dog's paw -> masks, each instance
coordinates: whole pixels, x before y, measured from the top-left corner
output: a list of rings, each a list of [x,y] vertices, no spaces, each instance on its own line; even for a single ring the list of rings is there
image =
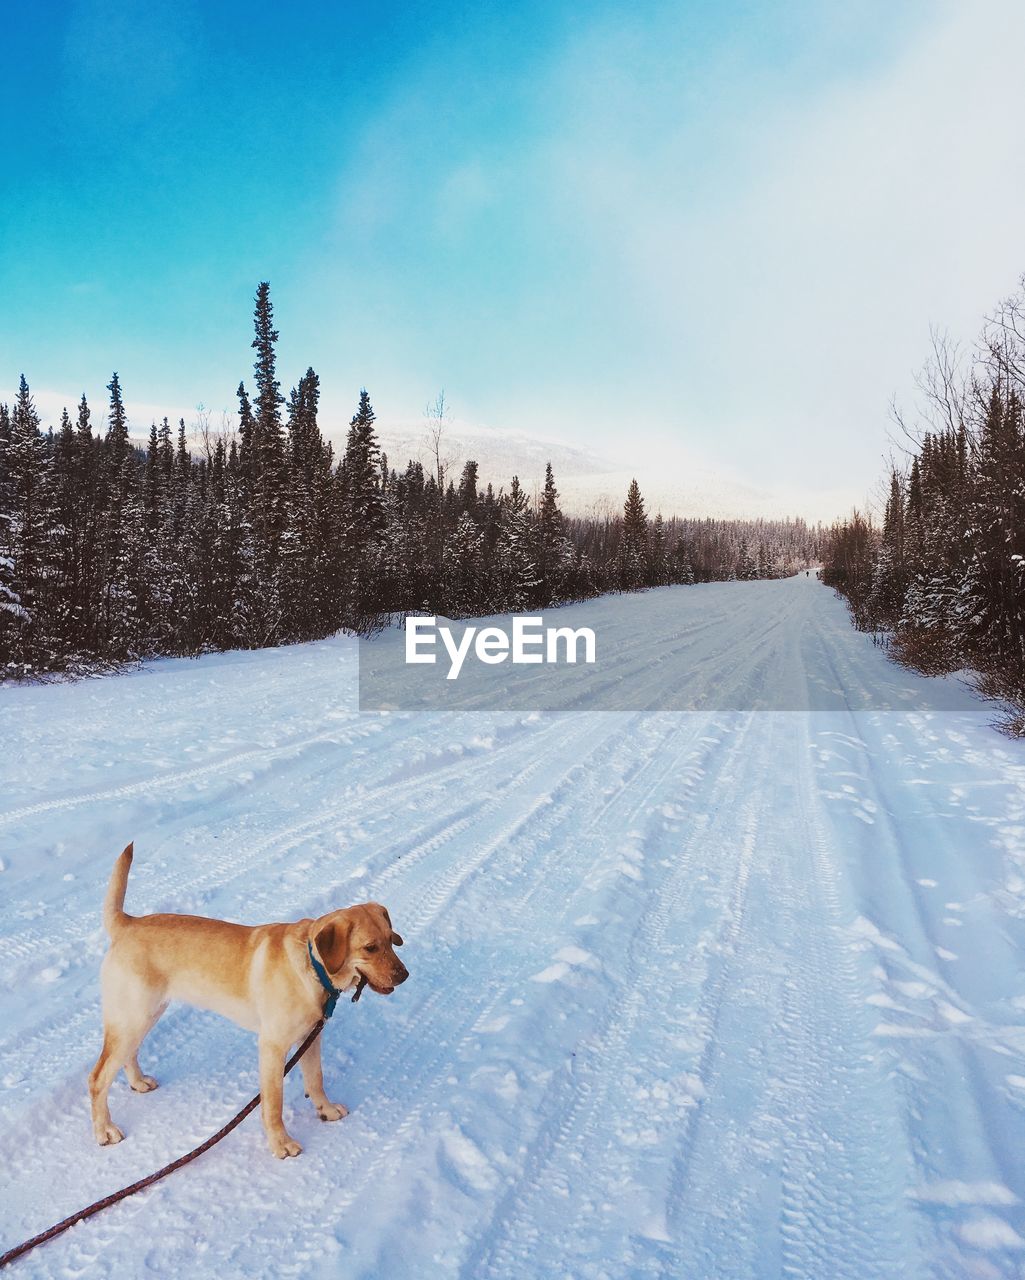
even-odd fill
[[[112,1145],[123,1141],[124,1135],[120,1128],[112,1122],[105,1123],[107,1124],[96,1127],[95,1132],[96,1141],[101,1145]]]
[[[155,1090],[158,1086],[158,1082],[154,1077],[146,1075],[141,1075],[136,1081],[132,1082],[130,1087],[137,1092],[143,1093]]]
[[[282,1159],[299,1155],[302,1151],[301,1145],[287,1134],[282,1134],[269,1137],[268,1142],[271,1152],[276,1158]]]
[[[323,1121],[336,1121],[346,1117],[349,1113],[347,1108],[343,1105],[326,1100],[323,1104],[319,1104],[316,1109],[318,1114]]]

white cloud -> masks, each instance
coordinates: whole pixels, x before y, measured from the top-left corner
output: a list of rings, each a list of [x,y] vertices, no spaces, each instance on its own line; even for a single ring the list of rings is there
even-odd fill
[[[656,34],[623,50],[617,34],[605,50],[588,47],[566,76],[565,91],[581,102],[576,126],[552,146],[552,171],[569,174],[562,190],[582,233],[592,236],[597,259],[615,272],[621,303],[643,319],[637,342],[656,346],[665,372],[661,420],[681,423],[683,435],[737,459],[750,474],[830,484],[842,475],[855,499],[871,485],[887,446],[889,398],[912,387],[912,373],[927,355],[929,324],[939,323],[964,339],[974,337],[984,313],[1013,288],[1025,262],[1019,221],[1025,190],[1025,157],[1018,137],[1025,107],[1019,52],[1025,45],[1025,10],[1011,0],[987,0],[977,4],[940,6],[885,64],[816,86],[744,92],[732,65],[728,81],[740,102],[718,93],[715,68],[681,76],[674,88],[667,73],[679,48]],[[649,94],[667,95],[658,106],[662,133],[652,134]]]

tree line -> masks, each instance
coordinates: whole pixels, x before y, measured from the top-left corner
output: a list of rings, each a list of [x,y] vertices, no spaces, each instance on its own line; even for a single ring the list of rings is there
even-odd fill
[[[370,396],[362,390],[340,459],[318,428],[319,378],[310,367],[285,399],[276,370],[276,332],[268,284],[261,283],[256,294],[252,393],[239,383],[237,430],[207,437],[200,451],[190,449],[184,421],[153,423],[144,449],[132,440],[118,373],[111,378],[104,424],[96,424],[86,396],[45,433],[24,376],[11,405],[0,404],[0,677],[92,668],[146,657],[273,645],[322,637],[343,628],[366,633],[397,612],[428,612],[456,617],[535,609],[613,591],[708,580],[781,576],[817,558],[822,531],[797,521],[650,520],[635,480],[620,516],[577,518],[563,516],[551,465],[535,500],[514,475],[507,490],[479,485],[477,462],[467,461],[458,476],[413,459],[396,471],[380,449]]]
[[[935,337],[932,357],[921,378],[924,422],[911,436],[908,461],[891,469],[881,524],[858,512],[829,531],[822,578],[846,597],[857,627],[889,632],[895,657],[930,674],[973,668],[983,691],[1016,704],[1005,726],[1025,732],[1025,277],[1018,291],[991,316],[970,361],[945,339]]]

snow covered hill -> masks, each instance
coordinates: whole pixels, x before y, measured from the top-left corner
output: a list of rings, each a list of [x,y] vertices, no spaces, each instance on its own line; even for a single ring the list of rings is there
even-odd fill
[[[257,1088],[254,1038],[212,1015],[172,1008],[140,1053],[162,1088],[143,1096],[116,1082],[110,1104],[128,1139],[112,1149],[92,1145],[84,1083],[99,1046],[100,901],[116,852],[137,841],[128,910],[190,910],[248,922],[293,918],[374,896],[389,905],[412,977],[394,996],[341,1004],[324,1037],[328,1093],[352,1108],[346,1121],[321,1125],[294,1075],[286,1085],[286,1124],[306,1149],[300,1160],[274,1161],[255,1117],[197,1163],[23,1259],[11,1276],[509,1277],[867,1280],[1020,1277],[1025,1259],[1025,753],[988,728],[990,711],[953,682],[929,682],[890,665],[823,586],[805,578],[667,589],[560,609],[558,621],[591,626],[622,658],[604,669],[649,689],[689,689],[701,711],[605,710],[601,684],[562,710],[357,714],[355,643],[343,638],[282,650],[153,663],[130,675],[63,686],[0,688],[0,1249],[186,1151],[224,1122]],[[764,710],[780,682],[828,710]]]
[[[606,458],[600,453],[529,435],[458,424],[447,432],[441,454],[449,459],[455,478],[467,458],[478,461],[482,488],[488,482],[507,489],[512,475],[517,474],[526,492],[537,493],[543,485],[546,463],[551,460],[563,510],[573,515],[620,513],[631,478],[637,478],[649,512],[666,516],[752,519],[794,516],[830,523],[861,498],[847,489],[785,491],[761,487],[721,466],[714,467],[689,455],[682,447],[660,457],[654,467],[648,454],[631,462]],[[401,470],[409,457],[433,465],[422,424],[378,423],[379,437],[391,466]],[[344,446],[345,432],[328,432],[338,453]]]

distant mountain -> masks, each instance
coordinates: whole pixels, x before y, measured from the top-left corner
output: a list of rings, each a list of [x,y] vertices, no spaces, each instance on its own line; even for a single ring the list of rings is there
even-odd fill
[[[512,475],[517,474],[526,488],[537,479],[543,481],[546,462],[551,462],[557,478],[561,475],[588,476],[606,473],[617,468],[617,463],[580,448],[519,433],[502,432],[488,428],[455,426],[446,430],[441,453],[450,459],[450,466],[458,471],[467,459],[477,460],[483,481],[507,487]],[[387,424],[378,422],[378,436],[392,466],[401,469],[409,458],[433,463],[433,455],[423,425]],[[336,443],[336,448],[345,444],[343,435]]]
[[[621,459],[613,460],[581,448],[520,433],[456,424],[446,430],[442,450],[454,480],[468,458],[478,462],[481,487],[490,481],[496,489],[506,487],[515,473],[528,493],[541,488],[546,463],[551,460],[563,510],[569,514],[582,515],[621,510],[629,482],[636,476],[649,512],[692,517],[743,518],[801,516],[809,520],[830,522],[849,507],[849,496],[838,491],[803,494],[765,490],[682,458],[668,459],[660,469],[632,467]],[[423,424],[378,422],[378,435],[391,467],[401,470],[411,457],[433,468],[433,456]],[[344,448],[344,433],[329,432],[337,452]]]
[[[830,522],[845,508],[840,496],[820,495],[808,496],[762,490],[712,472],[683,465],[677,470],[670,466],[654,471],[639,469],[620,469],[599,475],[556,477],[564,510],[576,514],[599,514],[607,510],[620,511],[631,479],[636,478],[649,514],[661,513],[665,516],[729,518],[744,518],[800,516],[811,522],[819,520]]]

